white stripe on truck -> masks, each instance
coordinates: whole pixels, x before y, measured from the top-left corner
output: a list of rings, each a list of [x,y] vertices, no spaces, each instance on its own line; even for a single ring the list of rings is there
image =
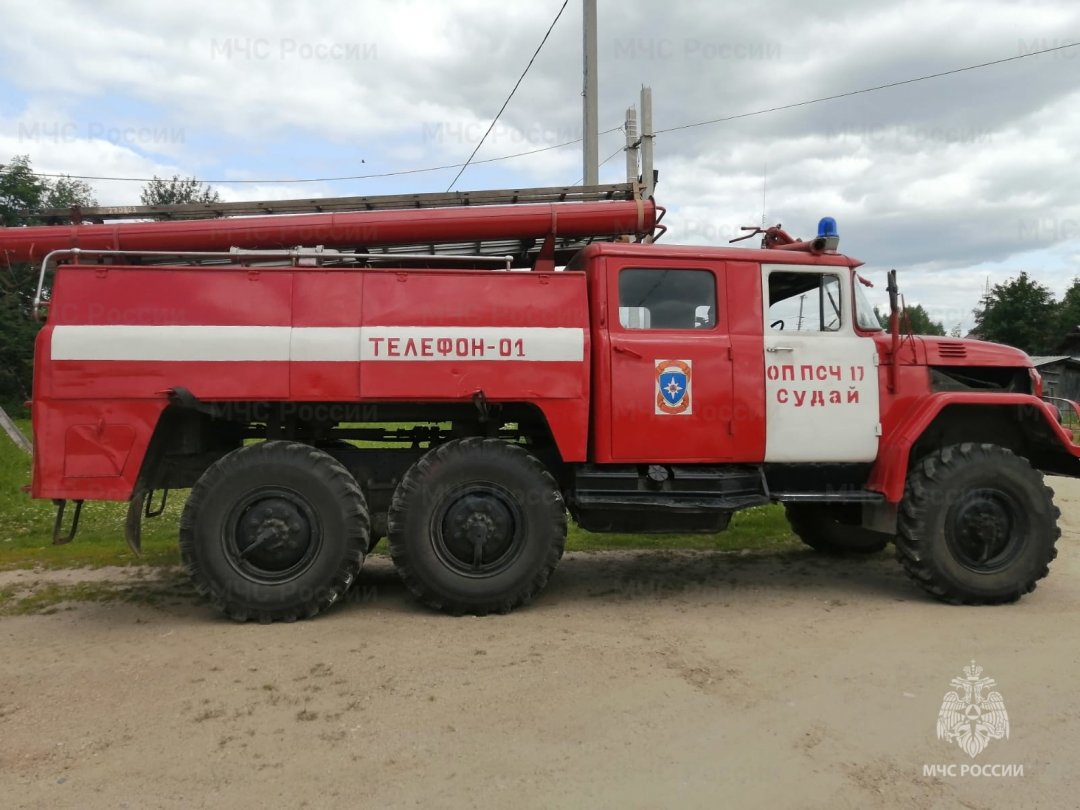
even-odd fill
[[[287,361],[310,362],[409,361],[466,361],[579,362],[584,360],[584,329],[567,327],[424,327],[399,326],[327,327],[176,325],[58,325],[52,330],[52,360],[173,362],[182,361],[245,362]]]

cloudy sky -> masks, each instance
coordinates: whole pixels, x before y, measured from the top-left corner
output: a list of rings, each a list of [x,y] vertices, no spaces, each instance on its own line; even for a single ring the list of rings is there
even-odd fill
[[[563,0],[397,0],[393,2],[78,2],[0,0],[0,160],[27,153],[38,171],[135,179],[177,173],[211,180],[227,200],[444,191],[457,169],[358,180],[289,184],[281,180],[379,174],[462,162],[468,157],[558,11]],[[984,285],[1026,270],[1060,294],[1080,271],[1080,47],[876,92],[657,136],[658,200],[669,208],[670,241],[723,244],[743,225],[762,221],[762,174],[768,171],[765,218],[805,237],[823,214],[839,220],[843,251],[865,260],[872,280],[896,266],[909,301],[918,301],[947,326],[967,325]],[[949,0],[732,3],[686,0],[664,4],[599,0],[600,129],[616,128],[644,82],[654,89],[654,123],[658,130],[814,99],[1080,41],[1080,3]],[[496,158],[576,140],[581,134],[581,1],[572,0],[477,159]],[[455,189],[571,184],[581,181],[581,146],[573,145],[467,168]],[[614,130],[600,138],[601,182],[623,181],[622,133]],[[102,205],[137,202],[140,182],[92,181]]]

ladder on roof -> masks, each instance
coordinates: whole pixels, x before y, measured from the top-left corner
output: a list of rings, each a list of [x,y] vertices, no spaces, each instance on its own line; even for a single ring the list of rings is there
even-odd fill
[[[633,200],[641,198],[641,186],[637,182],[606,185],[487,190],[376,196],[359,196],[279,200],[201,203],[155,206],[78,207],[38,209],[23,212],[23,216],[58,222],[101,222],[120,219],[184,220],[239,216],[314,213],[373,210],[437,208],[463,206],[530,204],[560,202],[600,202],[610,200]]]

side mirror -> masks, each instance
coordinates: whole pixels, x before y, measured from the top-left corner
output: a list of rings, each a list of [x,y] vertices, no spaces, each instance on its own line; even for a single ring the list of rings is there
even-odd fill
[[[891,269],[887,275],[887,291],[889,296],[890,310],[891,317],[898,318],[899,314],[899,294],[897,282],[896,269]]]

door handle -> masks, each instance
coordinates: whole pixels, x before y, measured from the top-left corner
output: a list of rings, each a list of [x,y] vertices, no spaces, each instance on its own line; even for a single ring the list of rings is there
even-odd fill
[[[628,355],[640,359],[644,356],[632,349],[617,344],[613,344],[613,350],[619,353]]]
[[[786,352],[793,352],[795,347],[783,346],[771,346],[767,347],[766,351],[771,353]]]

